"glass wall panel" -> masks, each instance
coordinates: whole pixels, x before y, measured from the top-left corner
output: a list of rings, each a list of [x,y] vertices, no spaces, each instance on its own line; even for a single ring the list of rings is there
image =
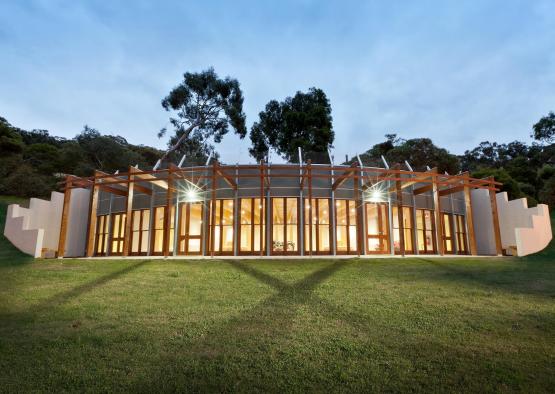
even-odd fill
[[[155,207],[154,210],[153,233],[152,242],[152,255],[159,255],[163,254],[164,250],[164,241],[165,225],[164,220],[166,207]]]
[[[101,256],[106,255],[107,251],[108,237],[108,227],[109,219],[108,215],[101,215],[97,217],[97,225],[95,237],[95,255]]]
[[[452,232],[453,225],[452,220],[452,216],[447,213],[442,213],[443,236],[444,250],[445,254],[450,254],[454,253],[454,248]]]
[[[457,252],[460,254],[468,254],[468,250],[467,239],[465,219],[464,215],[460,215],[456,214],[458,215],[453,215],[454,218],[457,243]]]

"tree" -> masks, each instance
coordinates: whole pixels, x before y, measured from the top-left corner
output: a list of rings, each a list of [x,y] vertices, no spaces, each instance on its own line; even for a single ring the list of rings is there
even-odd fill
[[[306,93],[298,91],[293,98],[287,97],[284,101],[280,102],[273,100],[266,105],[265,110],[259,113],[259,121],[254,123],[250,132],[252,146],[249,150],[250,154],[258,160],[263,159],[271,148],[290,162],[298,162],[298,150],[299,146],[306,154],[306,160],[313,157],[326,152],[332,145],[335,137],[332,125],[331,106],[324,92],[317,88],[312,88]]]
[[[231,127],[242,139],[246,134],[245,115],[243,111],[243,96],[238,81],[230,78],[220,79],[213,68],[198,73],[185,73],[183,82],[170,91],[169,95],[162,100],[162,106],[168,111],[176,111],[176,117],[170,117],[170,122],[173,126],[176,138],[170,139],[169,148],[161,158],[162,162],[183,145],[187,139],[195,140],[202,144],[211,138],[218,144]],[[167,130],[163,128],[159,134],[159,138],[166,134]]]
[[[384,156],[390,165],[398,163],[403,165],[406,160],[415,171],[425,171],[427,166],[432,167],[437,167],[439,172],[447,172],[451,174],[455,174],[459,172],[460,166],[457,156],[450,154],[447,150],[435,146],[430,138],[419,138],[406,140],[398,138],[396,134],[386,134],[386,141],[381,143],[375,144],[372,148],[360,155],[362,162],[366,165],[379,167],[384,166],[381,157]],[[356,158],[352,158],[348,163],[356,162]]]
[[[533,133],[530,135],[536,140],[549,143],[555,141],[555,113],[550,111],[547,116],[542,117],[537,123],[533,125]]]

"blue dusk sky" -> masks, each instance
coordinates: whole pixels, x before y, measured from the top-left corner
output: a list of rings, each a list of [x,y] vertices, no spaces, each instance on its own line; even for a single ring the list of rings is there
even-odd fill
[[[130,143],[165,147],[168,139],[157,139],[157,132],[168,124],[168,115],[159,102],[182,78],[184,71],[199,71],[213,66],[218,74],[238,78],[244,93],[248,128],[270,99],[283,99],[313,86],[322,88],[330,98],[334,121],[336,158],[361,153],[382,140],[385,133],[395,133],[404,138],[428,137],[457,155],[485,140],[508,142],[516,139],[528,142],[531,126],[542,116],[555,109],[555,1],[483,1],[296,1],[54,1],[0,0],[0,115],[13,124],[26,129],[41,128],[68,139],[78,134],[86,123],[104,133],[123,135]],[[217,148],[224,162],[247,162],[250,141],[228,134]]]

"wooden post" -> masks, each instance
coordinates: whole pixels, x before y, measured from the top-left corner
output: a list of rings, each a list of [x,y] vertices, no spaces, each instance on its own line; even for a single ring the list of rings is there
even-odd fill
[[[398,207],[398,223],[399,237],[401,254],[404,256],[405,254],[405,246],[404,227],[404,223],[403,202],[401,181],[396,181],[397,209]]]
[[[70,176],[66,176],[66,183],[64,193],[64,199],[59,237],[58,246],[57,257],[64,257],[65,253],[65,248],[67,233],[67,228],[69,215],[69,211],[71,195],[71,188],[72,184]]]
[[[215,234],[215,230],[216,222],[215,224],[216,202],[216,180],[217,182],[216,173],[216,169],[217,163],[214,159],[212,169],[212,178],[211,203],[210,218],[211,216],[210,223],[211,227],[210,228],[210,247],[211,257],[214,257],[214,253],[215,239],[214,241]]]
[[[260,232],[259,236],[260,240],[259,239],[260,247],[260,256],[263,256],[263,249],[264,241],[263,243],[264,226],[269,226],[262,214],[265,199],[264,198],[264,170],[263,166],[264,162],[262,159],[260,162],[260,203],[261,207],[259,207],[260,211]],[[268,212],[269,207],[266,205],[266,209]]]
[[[310,158],[307,162],[308,189],[308,201],[309,213],[308,217],[309,233],[309,256],[312,256],[313,240],[313,212],[312,189],[312,177],[311,162]],[[304,212],[301,212],[301,215],[304,215]],[[305,229],[301,229],[302,232]],[[301,247],[305,247],[302,244]]]
[[[356,207],[355,217],[356,231],[357,255],[360,256],[363,248],[362,243],[362,219],[362,208],[361,195],[359,185],[359,179],[355,171],[352,176],[353,178],[353,184],[354,196]]]
[[[440,255],[444,255],[443,238],[443,226],[441,212],[441,202],[438,189],[437,182],[437,174],[432,177],[432,188],[434,204],[434,209],[435,221],[437,236],[437,250]]]
[[[472,204],[472,200],[469,186],[465,186],[464,189],[465,211],[466,215],[466,222],[468,230],[469,246],[471,256],[472,255],[477,255],[477,250],[475,234],[474,229],[473,219]],[[467,180],[463,180],[463,182],[467,183]]]
[[[99,173],[95,172],[93,185],[92,188],[91,202],[89,220],[89,224],[87,244],[87,251],[86,256],[91,258],[94,254],[95,242],[95,237],[97,218],[97,211],[98,199],[99,187],[97,184],[97,177]]]
[[[168,176],[168,186],[166,196],[166,207],[164,215],[164,235],[163,239],[164,245],[163,250],[163,254],[166,258],[169,254],[170,228],[171,226],[171,209],[173,205],[173,198],[172,191],[173,187],[172,168],[167,168]]]
[[[498,211],[497,203],[496,198],[496,194],[495,190],[490,189],[489,192],[490,201],[492,213],[494,234],[496,246],[496,252],[498,256],[503,254],[501,238]],[[496,186],[493,183],[495,177],[491,176],[487,178],[491,181],[488,187],[492,188]]]
[[[123,256],[129,256],[131,249],[132,218],[132,210],[134,190],[134,177],[135,176],[131,175],[132,170],[130,166],[128,178],[129,180],[127,191],[126,202],[126,217],[124,233]]]

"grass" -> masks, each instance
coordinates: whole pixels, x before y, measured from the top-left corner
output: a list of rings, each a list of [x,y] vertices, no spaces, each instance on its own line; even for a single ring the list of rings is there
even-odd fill
[[[555,250],[553,246],[536,256],[519,259],[442,259],[432,258],[277,261],[167,260],[33,260],[12,249],[5,239],[0,238],[0,391],[92,391],[174,392],[179,391],[296,391],[547,392],[555,388]]]

